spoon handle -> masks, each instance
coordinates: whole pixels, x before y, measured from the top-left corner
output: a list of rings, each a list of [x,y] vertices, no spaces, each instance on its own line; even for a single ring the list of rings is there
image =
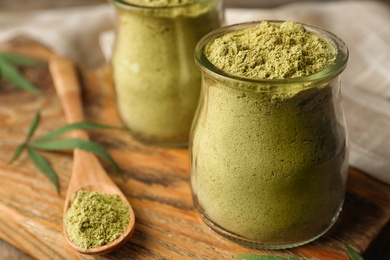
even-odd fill
[[[61,101],[62,107],[63,107],[66,119],[69,124],[80,122],[84,120],[83,108],[81,100],[81,90],[78,81],[78,77],[74,65],[70,59],[63,57],[56,56],[49,60],[49,68],[54,84],[57,93]],[[81,130],[74,130],[72,134],[74,138],[88,139],[88,136],[86,132]]]

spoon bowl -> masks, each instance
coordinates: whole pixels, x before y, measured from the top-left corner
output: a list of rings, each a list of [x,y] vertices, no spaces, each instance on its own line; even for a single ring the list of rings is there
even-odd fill
[[[87,254],[105,254],[117,249],[126,243],[130,238],[134,230],[135,222],[134,212],[130,204],[125,196],[122,192],[107,174],[94,154],[76,148],[74,151],[72,173],[65,200],[63,216],[63,229],[66,240],[72,249],[80,253]],[[66,214],[71,205],[71,199],[74,194],[80,190],[87,191],[95,191],[101,193],[116,195],[127,205],[129,213],[129,222],[123,233],[116,239],[105,245],[98,247],[84,249],[72,242],[67,233],[65,220]],[[79,85],[75,68],[72,62],[66,58],[56,56],[50,60],[49,68],[54,84],[64,110],[66,119],[69,124],[83,121],[84,119]],[[82,130],[75,130],[71,133],[73,138],[88,140],[88,134]]]
[[[73,192],[69,198],[67,198],[66,203],[64,207],[64,217],[67,211],[70,207],[70,199],[72,195],[81,190],[84,191],[94,191],[107,194],[114,195],[118,195],[122,201],[123,201],[128,205],[129,211],[129,222],[121,236],[107,244],[99,247],[95,247],[87,249],[80,248],[79,246],[75,244],[69,239],[65,226],[65,217],[63,223],[65,238],[68,243],[72,249],[80,253],[87,254],[97,254],[95,255],[105,254],[113,251],[119,248],[125,244],[129,239],[133,233],[135,224],[134,212],[133,211],[125,196],[120,192],[119,192],[112,186],[97,184],[91,184],[86,186],[80,187],[80,189]]]

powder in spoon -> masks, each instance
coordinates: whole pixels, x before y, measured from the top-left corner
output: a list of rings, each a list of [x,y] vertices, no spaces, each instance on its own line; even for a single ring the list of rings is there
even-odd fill
[[[71,206],[67,212],[65,221],[66,229],[68,236],[72,242],[81,248],[86,249],[102,246],[107,244],[113,241],[122,235],[129,222],[130,215],[127,205],[122,201],[118,195],[107,194],[96,192],[83,191],[81,190],[71,197]]]

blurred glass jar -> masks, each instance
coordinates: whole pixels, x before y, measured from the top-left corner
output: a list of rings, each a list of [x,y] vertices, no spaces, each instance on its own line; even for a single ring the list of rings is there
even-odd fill
[[[222,28],[215,31],[201,40],[196,50],[196,62],[203,75],[200,103],[191,133],[190,147],[191,153],[191,182],[195,206],[206,223],[217,232],[230,238],[262,248],[273,249],[289,248],[310,242],[326,232],[336,222],[344,200],[348,163],[348,141],[341,100],[340,74],[346,66],[348,58],[348,50],[344,43],[334,35],[318,28],[305,25],[307,31],[327,37],[334,45],[337,51],[335,62],[317,73],[303,77],[284,79],[255,79],[245,78],[226,73],[212,65],[205,53],[206,45],[223,34],[257,25],[259,23],[248,23]]]
[[[147,6],[148,1],[140,0],[111,0],[117,11],[117,26],[115,47],[112,61],[113,77],[116,91],[117,105],[122,119],[136,137],[148,142],[166,145],[187,145],[192,120],[195,112],[199,97],[201,82],[201,75],[195,64],[193,55],[196,44],[205,34],[221,26],[223,19],[223,13],[222,0],[194,0],[184,1],[180,4]]]

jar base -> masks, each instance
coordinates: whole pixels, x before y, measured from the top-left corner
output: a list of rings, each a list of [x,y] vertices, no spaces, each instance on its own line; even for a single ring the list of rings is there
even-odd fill
[[[223,237],[242,245],[248,247],[259,249],[276,250],[292,248],[304,245],[314,241],[329,231],[336,222],[342,210],[343,202],[342,202],[337,210],[336,214],[335,214],[327,228],[325,229],[317,235],[307,240],[289,244],[265,244],[260,241],[245,238],[241,236],[228,231],[218,225],[209,219],[202,211],[199,207],[199,205],[195,205],[203,222],[212,230]]]

